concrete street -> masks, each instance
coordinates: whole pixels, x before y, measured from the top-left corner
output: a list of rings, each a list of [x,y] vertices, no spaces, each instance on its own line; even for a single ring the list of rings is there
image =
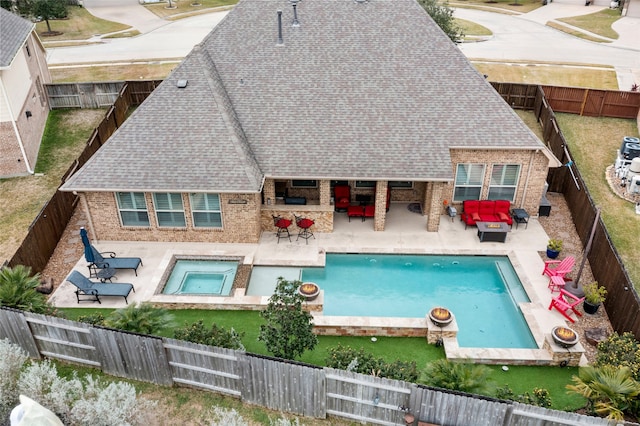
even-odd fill
[[[494,33],[487,41],[460,44],[460,49],[470,60],[532,61],[603,65],[615,66],[621,90],[630,90],[632,83],[640,83],[640,19],[624,17],[614,24],[614,28],[620,35],[619,39],[606,43],[587,41],[545,26],[546,22],[563,17],[574,16],[597,12],[601,7],[579,5],[554,2],[531,12],[519,15],[509,15],[470,9],[456,9],[454,16],[481,24]],[[83,46],[48,48],[48,63],[52,66],[67,64],[118,62],[182,58],[214,28],[226,15],[226,11],[195,16],[175,21],[167,21],[159,18],[139,4],[137,0],[85,0],[84,6],[95,16],[131,25],[143,34],[133,38],[99,39],[102,43]]]

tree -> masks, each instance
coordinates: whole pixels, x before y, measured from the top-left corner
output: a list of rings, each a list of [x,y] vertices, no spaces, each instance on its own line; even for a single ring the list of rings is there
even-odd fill
[[[131,332],[135,332],[145,334],[152,334],[156,333],[164,328],[171,326],[173,317],[168,310],[161,308],[156,308],[149,303],[142,303],[137,305],[133,304],[112,312],[104,322],[105,326]]]
[[[450,8],[446,2],[444,5],[439,4],[437,0],[418,0],[418,2],[445,33],[453,42],[458,42],[464,38],[464,33],[462,28],[458,25],[456,23],[453,17],[453,9]]]
[[[46,314],[52,313],[54,309],[48,302],[44,295],[36,291],[36,287],[40,284],[40,274],[31,275],[31,268],[23,265],[18,265],[13,268],[5,267],[0,270],[0,306],[4,306],[8,307],[37,313]]]
[[[36,0],[32,3],[31,10],[32,15],[45,20],[47,27],[48,33],[53,33],[49,22],[50,19],[57,19],[67,17],[66,0]]]
[[[297,292],[300,281],[288,281],[280,276],[274,293],[270,298],[267,308],[260,315],[265,319],[266,324],[261,325],[258,340],[264,342],[268,351],[277,357],[288,359],[294,359],[302,354],[306,350],[313,350],[317,344],[317,337],[312,333],[313,326],[311,313],[303,310],[304,297]]]

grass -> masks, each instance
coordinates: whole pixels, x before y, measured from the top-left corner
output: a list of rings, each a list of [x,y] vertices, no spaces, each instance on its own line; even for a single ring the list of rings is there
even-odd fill
[[[46,22],[43,21],[36,24],[36,30],[44,42],[66,40],[85,40],[90,38],[95,35],[104,34],[130,29],[130,26],[98,18],[92,15],[84,8],[75,6],[68,6],[68,19],[54,20],[49,21],[52,30],[63,33],[56,36],[43,36],[44,32],[48,32]]]
[[[487,75],[489,81],[498,82],[523,83],[575,87],[582,87],[612,90],[619,90],[616,74],[614,68],[604,67],[591,67],[574,65],[541,64],[519,63],[512,63],[508,64],[484,61],[472,61],[473,66],[481,73]]]
[[[605,169],[614,163],[615,157],[624,136],[639,136],[636,120],[626,119],[583,117],[571,114],[555,114],[573,156],[573,160],[577,165],[590,193],[596,205],[600,206],[602,219],[617,250],[622,259],[636,290],[640,292],[640,254],[637,249],[637,237],[640,233],[640,220],[635,213],[635,208],[632,203],[620,198],[612,191],[605,178]]]
[[[537,9],[542,6],[541,1],[539,0],[496,0],[487,1],[464,0],[460,1],[449,1],[449,7],[469,8],[473,9],[490,10],[498,13],[513,14],[526,13]]]
[[[606,38],[614,39],[618,39],[619,35],[612,28],[612,24],[621,18],[621,12],[617,9],[604,9],[602,10],[591,14],[565,18],[557,19],[558,21],[577,27]]]
[[[549,21],[546,25],[557,30],[572,36],[580,38],[589,41],[603,43],[607,43],[610,41],[608,40],[597,37],[591,35],[575,29],[566,26],[557,22]]]
[[[184,0],[178,1],[170,0],[173,8],[169,9],[169,2],[168,0],[161,3],[153,4],[145,4],[146,8],[161,18],[173,19],[177,19],[194,15],[194,14],[207,13],[206,9],[221,8],[227,6],[235,5],[238,1],[228,0]]]
[[[455,18],[455,24],[460,27],[465,35],[465,39],[469,38],[473,38],[492,35],[491,30],[479,24],[463,19]]]
[[[104,117],[104,110],[52,110],[49,115],[35,170],[37,175],[0,180],[0,205],[3,206],[0,216],[0,264],[12,257],[26,235],[30,225],[44,205],[51,197],[61,182],[61,177],[68,169],[73,161],[84,148],[85,143],[94,129]]]
[[[343,336],[319,336],[319,343],[314,351],[304,353],[299,360],[309,364],[324,366],[329,353],[329,349],[335,347],[339,344],[356,348],[362,347],[376,356],[392,361],[397,359],[405,361],[415,361],[419,370],[423,370],[428,363],[445,357],[443,349],[427,344],[425,338],[379,337],[375,343],[367,337]],[[584,400],[580,397],[568,395],[563,388],[577,372],[575,368],[515,366],[509,368],[509,372],[504,372],[500,366],[491,366],[493,385],[490,390],[508,384],[517,395],[526,392],[531,393],[534,387],[545,388],[550,392],[554,409],[573,411],[584,405]],[[248,352],[270,356],[262,343],[257,341],[260,326],[263,322],[258,311],[228,311],[186,310],[172,310],[176,326],[182,326],[186,323],[190,324],[202,319],[207,327],[214,323],[228,329],[232,327],[246,333],[242,341]],[[101,311],[106,317],[112,309],[76,308],[59,309],[70,319],[76,319],[80,316]],[[173,337],[173,329],[168,329],[158,334],[164,337]]]
[[[49,69],[54,83],[89,81],[105,81],[136,80],[140,79],[149,80],[161,80],[166,78],[174,68],[181,62],[177,60],[175,61],[165,61],[154,63],[138,63],[123,65],[115,65],[109,64],[66,67],[53,67]]]

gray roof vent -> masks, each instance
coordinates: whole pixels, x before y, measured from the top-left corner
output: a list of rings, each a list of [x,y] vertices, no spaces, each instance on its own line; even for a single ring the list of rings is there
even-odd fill
[[[186,88],[188,84],[188,80],[186,79],[179,79],[176,84],[177,88]]]

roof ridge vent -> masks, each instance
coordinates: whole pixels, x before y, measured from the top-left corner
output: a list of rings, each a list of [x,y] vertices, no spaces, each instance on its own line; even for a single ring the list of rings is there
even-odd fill
[[[277,11],[278,21],[278,40],[277,44],[279,45],[283,45],[282,26],[282,11],[280,10]]]

